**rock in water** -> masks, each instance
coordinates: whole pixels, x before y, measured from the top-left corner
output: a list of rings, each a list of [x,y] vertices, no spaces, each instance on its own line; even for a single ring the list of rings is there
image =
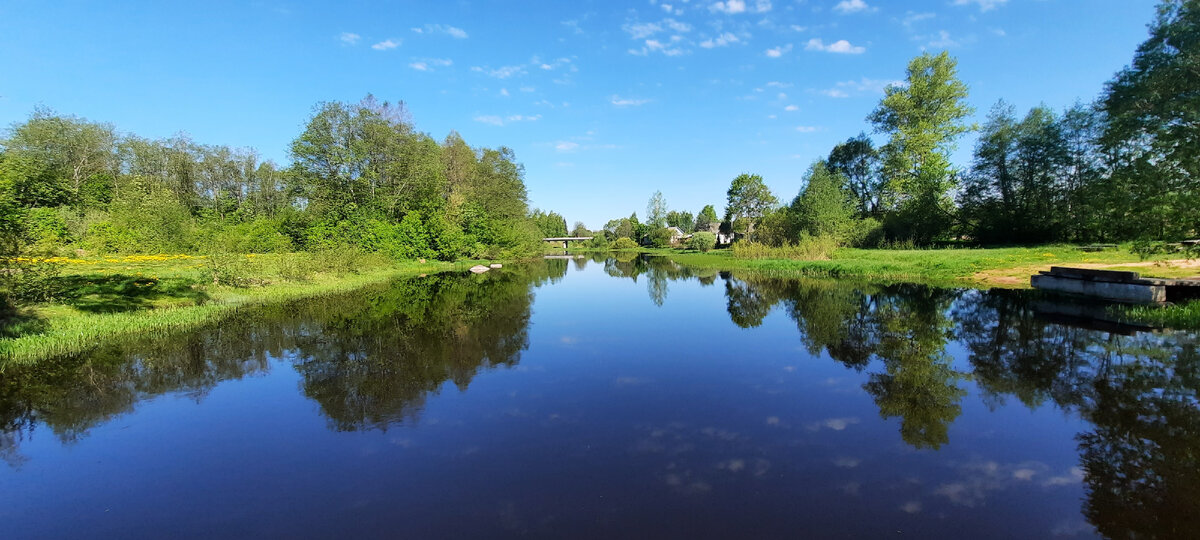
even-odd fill
[[[489,265],[489,267],[492,269],[498,269],[502,268],[502,264],[498,263],[494,263]]]
[[[469,269],[472,273],[479,274],[489,271],[489,267],[484,266],[480,265],[476,265]]]

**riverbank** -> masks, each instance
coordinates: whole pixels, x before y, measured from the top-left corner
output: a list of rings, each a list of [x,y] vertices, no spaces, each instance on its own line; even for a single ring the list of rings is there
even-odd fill
[[[1200,276],[1200,265],[1197,261],[1167,260],[1164,256],[1144,261],[1126,250],[1082,251],[1075,246],[1057,245],[1022,248],[895,250],[842,248],[837,250],[827,260],[802,260],[778,258],[748,259],[735,258],[730,250],[716,250],[705,253],[689,250],[665,249],[645,249],[646,253],[668,255],[681,264],[697,267],[724,270],[750,270],[775,274],[838,278],[890,282],[917,282],[935,285],[1016,288],[1029,288],[1029,276],[1053,266],[1068,265],[1104,269],[1124,269],[1137,271],[1148,277],[1180,278]]]
[[[236,268],[224,269],[197,255],[143,255],[86,259],[61,259],[63,271],[55,280],[58,290],[56,300],[23,308],[5,321],[0,342],[0,371],[5,365],[31,363],[53,356],[79,353],[109,342],[142,334],[180,332],[221,319],[250,306],[271,304],[346,292],[400,277],[468,268],[476,262],[399,262],[361,256],[327,260],[313,254],[289,254],[281,255],[237,255],[238,260],[222,263]],[[230,284],[214,283],[213,273],[228,272]]]

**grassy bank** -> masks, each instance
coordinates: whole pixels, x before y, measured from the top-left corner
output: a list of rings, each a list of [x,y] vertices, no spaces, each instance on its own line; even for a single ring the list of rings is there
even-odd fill
[[[751,270],[770,273],[894,282],[902,281],[946,285],[989,286],[1028,288],[1030,275],[1054,265],[1066,265],[1133,270],[1152,277],[1187,277],[1200,275],[1200,266],[1182,261],[1153,260],[1143,261],[1126,250],[1111,250],[1096,252],[1085,252],[1068,245],[1013,248],[894,250],[840,248],[825,260],[802,260],[779,258],[746,259],[734,257],[729,250],[718,250],[707,253],[677,250],[646,250],[651,253],[670,255],[680,264],[724,270]]]
[[[79,353],[102,344],[140,334],[179,332],[226,317],[245,307],[341,293],[402,276],[466,268],[470,263],[398,262],[351,256],[347,267],[346,258],[332,264],[308,253],[283,255],[239,256],[242,260],[220,263],[234,267],[224,268],[203,257],[184,255],[147,255],[85,259],[63,259],[56,262],[64,268],[54,283],[58,290],[55,301],[27,307],[5,320],[0,346],[0,367],[15,363],[30,363],[55,355]],[[213,283],[213,276],[224,272],[236,285]]]

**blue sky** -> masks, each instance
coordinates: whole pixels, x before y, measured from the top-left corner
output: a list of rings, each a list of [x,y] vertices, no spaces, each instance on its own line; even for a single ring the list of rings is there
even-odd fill
[[[441,140],[453,128],[474,146],[510,146],[525,165],[531,204],[597,228],[610,218],[643,212],[652,192],[661,189],[672,209],[696,211],[706,203],[722,208],[729,181],[741,172],[760,173],[782,201],[798,193],[805,168],[839,141],[870,129],[864,119],[877,103],[886,83],[902,78],[907,60],[923,51],[948,50],[957,58],[979,120],[999,97],[1023,110],[1040,103],[1059,108],[1095,97],[1115,71],[1128,64],[1155,11],[1151,0],[673,0],[541,2],[271,2],[44,2],[1,0],[0,9],[0,124],[22,121],[37,105],[115,125],[120,131],[158,138],[185,131],[198,142],[253,147],[269,158],[287,164],[287,149],[318,100],[356,101],[367,94],[406,103],[418,128]],[[956,163],[967,166],[973,139],[963,140]]]

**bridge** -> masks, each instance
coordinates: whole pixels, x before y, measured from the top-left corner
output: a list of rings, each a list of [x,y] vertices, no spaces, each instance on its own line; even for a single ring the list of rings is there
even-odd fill
[[[550,237],[542,239],[546,242],[562,242],[563,247],[565,250],[568,246],[568,242],[575,241],[582,241],[591,240],[595,237],[587,236],[589,237]]]

